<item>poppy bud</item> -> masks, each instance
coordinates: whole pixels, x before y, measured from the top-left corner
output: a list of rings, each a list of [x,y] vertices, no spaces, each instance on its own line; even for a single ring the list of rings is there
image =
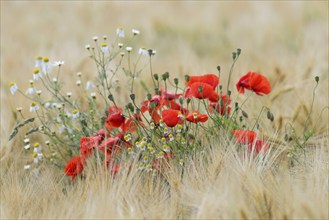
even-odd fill
[[[179,98],[179,102],[182,106],[183,104],[183,102],[184,100],[182,96],[180,96]]]
[[[133,104],[129,102],[126,107],[127,108],[132,112],[134,112],[134,108]]]
[[[288,134],[285,134],[284,139],[287,143],[289,141],[289,137]]]
[[[114,98],[112,94],[109,94],[108,97],[109,100],[113,102],[114,100]]]
[[[274,117],[272,113],[269,111],[267,113],[267,117],[272,123],[274,121]]]
[[[219,85],[219,90],[222,90],[222,85]]]
[[[219,73],[221,71],[221,67],[219,66],[217,66],[217,69]]]
[[[153,50],[152,49],[148,49],[148,53],[150,57],[151,56],[153,52]]]
[[[248,118],[248,114],[244,111],[242,109],[242,115],[246,118]]]
[[[152,97],[152,96],[149,92],[147,95],[147,99],[150,101]]]
[[[174,82],[176,86],[177,86],[179,82],[178,78],[174,78]]]
[[[235,110],[237,111],[239,109],[239,105],[238,102],[235,102]]]
[[[166,73],[162,74],[162,78],[165,82],[167,78],[166,79],[166,74],[164,74]]]
[[[159,77],[157,73],[156,73],[154,74],[153,75],[154,78],[157,82],[159,78]]]
[[[165,74],[167,80],[169,77],[169,72],[167,72],[163,73]]]
[[[138,108],[136,108],[136,114],[140,114],[140,109]]]
[[[319,76],[315,76],[315,80],[318,84],[319,80]]]
[[[155,88],[155,94],[160,95],[161,95],[161,93],[159,89],[160,88]]]
[[[243,116],[240,116],[239,119],[241,123],[243,120]]]
[[[189,75],[185,75],[185,81],[188,82],[189,82],[190,78],[190,76]]]
[[[189,98],[187,98],[187,106],[191,101],[191,99]]]
[[[203,92],[203,88],[204,87],[200,86],[199,85],[198,90],[201,94]]]
[[[133,102],[135,99],[135,94],[131,93],[133,94],[130,94],[130,97]]]
[[[241,49],[239,47],[237,50],[237,55],[239,56],[241,53]]]
[[[231,90],[228,90],[228,91],[227,95],[230,96],[231,96],[231,92],[232,94]]]
[[[237,55],[237,53],[236,52],[232,52],[232,56],[233,60],[235,60]]]

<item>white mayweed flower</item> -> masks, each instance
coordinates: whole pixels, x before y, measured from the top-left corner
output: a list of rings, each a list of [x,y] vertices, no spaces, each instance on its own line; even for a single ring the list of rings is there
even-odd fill
[[[121,48],[123,47],[123,43],[118,43],[118,47]]]
[[[79,117],[79,111],[76,109],[75,108],[72,112],[72,118],[74,118],[75,119]]]
[[[150,164],[148,164],[145,169],[147,172],[153,171],[152,170],[152,165]]]
[[[77,80],[76,83],[77,86],[80,86],[81,84],[81,80]]]
[[[46,74],[48,74],[50,70],[51,66],[49,62],[49,58],[48,57],[44,57],[43,60],[41,68],[43,73]]]
[[[30,84],[30,86],[26,92],[26,94],[31,94],[29,95],[34,94],[36,93],[36,90],[33,84]]]
[[[94,88],[94,84],[90,81],[87,81],[86,86],[86,90],[88,90],[92,88]]]
[[[145,47],[142,47],[140,48],[138,53],[142,55],[148,55],[148,52]]]
[[[140,31],[136,29],[132,29],[132,33],[135,35],[139,35],[140,33]]]
[[[103,39],[104,41],[108,39],[109,38],[105,35],[103,35]]]
[[[31,168],[31,165],[27,164],[28,165],[24,165],[24,170],[27,170]]]
[[[98,39],[97,35],[96,37],[95,35],[93,38],[94,41],[97,41]]]
[[[18,107],[15,109],[19,112],[20,112],[24,109],[22,107]]]
[[[96,93],[94,91],[92,94],[91,92],[91,96],[94,100],[96,97]]]
[[[152,53],[150,54],[155,55],[156,54],[156,50],[152,50]]]
[[[125,35],[125,33],[122,27],[118,27],[116,31],[117,36],[123,38]]]
[[[107,44],[108,43],[102,43],[101,46],[101,50],[104,54],[105,53],[109,52],[109,48]]]
[[[170,152],[170,149],[168,145],[163,145],[163,148],[162,148],[164,152]]]
[[[35,63],[35,68],[42,68],[42,60],[43,60],[42,56],[37,56]]]
[[[81,72],[77,72],[77,76],[80,77],[81,77],[82,73]]]
[[[52,81],[55,83],[57,83],[57,78],[53,78]]]
[[[39,143],[35,143],[33,146],[34,148],[33,152],[40,153],[41,153],[41,145]]]
[[[49,98],[49,100],[47,100],[44,104],[45,107],[48,108],[52,106],[52,102]]]
[[[64,65],[64,61],[55,61],[53,64],[53,66],[58,66],[59,67],[63,65]]]
[[[65,131],[65,126],[62,124],[61,124],[58,129],[59,129],[59,132],[62,133]]]
[[[31,146],[29,145],[31,144],[26,144],[24,147],[25,150],[29,150]]]
[[[131,47],[126,47],[126,51],[129,52],[130,52],[134,49]]]
[[[120,55],[123,57],[125,54],[125,52],[120,52]]]
[[[35,68],[33,71],[33,80],[39,80],[37,79],[42,78],[42,75],[39,68]]]
[[[33,101],[30,105],[30,112],[35,112],[39,110],[40,109],[38,105],[34,102]]]
[[[90,45],[85,45],[85,47],[88,51],[90,49]]]
[[[15,84],[17,83],[11,82],[9,84],[11,94],[13,95],[17,92],[18,88],[19,87]]]
[[[27,144],[30,142],[30,139],[28,138],[26,138],[22,141]]]
[[[72,96],[72,92],[67,92],[67,94],[66,94],[68,98],[71,98]]]

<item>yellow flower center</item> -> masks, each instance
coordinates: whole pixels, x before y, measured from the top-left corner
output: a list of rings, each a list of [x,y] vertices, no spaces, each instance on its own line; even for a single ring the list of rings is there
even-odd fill
[[[11,87],[15,85],[15,83],[14,82],[10,82],[9,85]]]
[[[38,60],[42,60],[42,55],[41,57],[40,55],[35,58]]]
[[[45,63],[49,62],[49,58],[48,57],[44,57],[43,60]]]
[[[101,47],[107,47],[107,43],[103,43],[102,42]]]
[[[40,146],[40,144],[38,142],[34,144],[34,148],[36,148]]]
[[[39,68],[35,68],[33,71],[34,74],[38,74],[40,71],[40,69]]]
[[[36,105],[35,101],[34,103],[33,101],[31,104],[31,107],[35,107]]]

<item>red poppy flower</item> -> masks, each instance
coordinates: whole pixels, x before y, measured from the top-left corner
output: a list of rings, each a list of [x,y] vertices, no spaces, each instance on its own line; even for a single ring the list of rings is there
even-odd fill
[[[182,122],[180,117],[179,117],[181,113],[179,110],[168,109],[166,110],[162,110],[162,118],[165,123],[168,127],[173,127],[177,125],[177,124]]]
[[[161,108],[162,107],[161,102],[161,96],[157,95],[155,95],[149,100],[147,100],[143,102],[141,108],[141,112],[144,113],[146,111],[152,112],[153,110],[157,110]]]
[[[123,116],[122,112],[115,112],[117,113],[113,113],[109,114],[107,118],[106,117],[105,125],[108,130],[112,130],[113,128],[117,128],[121,126],[125,121],[125,117]]]
[[[253,131],[243,130],[233,130],[232,132],[237,142],[237,143],[242,144],[252,144],[256,138],[257,133]]]
[[[254,143],[249,143],[248,145],[248,149],[251,153],[253,151],[257,154],[261,152],[262,151],[266,152],[268,149],[268,144],[262,140],[256,140],[256,142]]]
[[[128,119],[121,127],[123,133],[130,132],[135,132],[137,128],[138,124],[139,125],[143,127],[145,127],[144,123],[143,123],[141,114],[134,114],[132,117],[128,118]]]
[[[212,102],[209,104],[210,108],[209,110],[212,114],[213,113],[213,109],[214,110],[221,115],[230,114],[231,108],[229,105],[230,105],[231,101],[226,95],[222,95],[219,100],[218,102]]]
[[[119,137],[116,137],[112,138],[108,138],[105,140],[98,146],[99,150],[101,150],[105,155],[105,153],[109,156],[111,156],[113,152],[118,153],[122,150],[121,149],[118,145],[120,141],[120,139]]]
[[[188,82],[187,83],[188,86],[192,86],[192,84],[197,82],[200,83],[205,83],[209,85],[214,89],[216,88],[219,83],[219,77],[213,74],[204,74],[206,75],[196,76],[190,76],[190,78]]]
[[[75,156],[71,158],[71,159],[67,164],[64,170],[65,174],[72,177],[72,182],[74,179],[74,178],[82,172],[84,168],[85,163],[85,159],[83,157],[79,156]]]
[[[183,95],[181,94],[177,94],[170,92],[167,91],[163,89],[161,89],[161,99],[165,100],[169,100],[170,101],[178,98]]]
[[[210,85],[206,83],[196,82],[197,83],[193,83],[189,88],[191,89],[187,89],[185,94],[185,98],[189,98],[189,96],[191,96],[200,99],[211,99],[215,101],[216,101],[216,97],[218,96],[216,92]]]
[[[252,90],[252,91],[256,92],[256,94],[261,96],[264,94],[269,94],[271,91],[271,87],[270,83],[268,79],[262,75],[254,72],[248,72],[246,75],[242,76],[238,82],[237,82],[236,86],[239,93],[244,94],[244,89]]]
[[[191,113],[186,117],[186,120],[194,123],[202,122],[206,122],[208,119],[208,115],[204,114],[201,114],[197,111],[195,111]]]
[[[95,149],[102,141],[104,137],[100,135],[94,135],[96,136],[86,137],[82,137],[80,140],[80,153],[82,157],[87,158],[91,156],[93,149]]]

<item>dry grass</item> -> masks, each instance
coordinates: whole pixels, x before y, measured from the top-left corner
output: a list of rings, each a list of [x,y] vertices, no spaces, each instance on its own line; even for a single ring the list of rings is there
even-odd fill
[[[328,119],[328,109],[320,116],[322,109],[329,104],[328,29],[328,1],[254,2],[120,2],[111,2],[1,1],[1,144],[0,149],[1,171],[1,197],[0,218],[58,218],[62,219],[75,218],[126,218],[153,218],[256,219],[328,219],[328,189]],[[225,151],[226,146],[215,144],[216,148],[210,152],[205,161],[195,159],[193,163],[187,165],[183,179],[176,168],[158,178],[142,178],[138,172],[120,176],[113,180],[93,175],[93,168],[87,169],[85,181],[79,181],[73,187],[69,186],[61,170],[48,167],[38,179],[30,176],[22,170],[24,154],[22,150],[22,136],[11,142],[6,141],[15,122],[12,112],[18,105],[27,109],[28,103],[23,97],[9,95],[8,82],[13,81],[26,88],[32,75],[34,60],[37,55],[47,55],[54,60],[65,60],[64,72],[68,86],[75,82],[75,73],[81,71],[91,79],[95,78],[95,72],[83,48],[94,35],[113,35],[115,28],[120,25],[129,28],[137,27],[143,32],[139,43],[157,50],[154,66],[157,73],[168,71],[173,75],[196,74],[216,71],[216,66],[221,65],[223,70],[222,81],[226,83],[228,70],[231,63],[230,52],[238,47],[242,48],[242,58],[238,61],[233,77],[233,82],[249,70],[260,71],[269,77],[274,89],[270,96],[253,98],[247,107],[249,114],[257,114],[262,104],[270,107],[276,118],[274,126],[264,128],[263,132],[274,137],[278,130],[284,128],[289,121],[300,131],[310,110],[315,75],[320,75],[320,84],[317,90],[313,111],[308,127],[316,126],[319,138],[313,137],[314,146],[308,149],[306,162],[292,166],[286,163],[285,155],[272,158],[290,145],[281,146],[268,155],[267,160],[242,160],[240,155],[232,149]]]

